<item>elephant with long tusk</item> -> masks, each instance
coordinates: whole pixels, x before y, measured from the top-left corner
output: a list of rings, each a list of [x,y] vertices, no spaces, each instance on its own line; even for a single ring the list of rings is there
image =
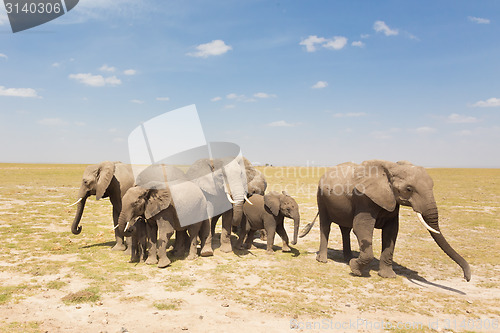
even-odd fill
[[[400,205],[412,207],[417,214],[417,218],[429,232],[439,247],[462,268],[465,280],[469,281],[471,277],[470,267],[466,260],[455,251],[441,233],[438,222],[438,209],[433,193],[433,180],[423,167],[419,167],[405,161],[395,163],[381,160],[369,160],[361,164],[345,163],[329,169],[322,177],[319,182],[317,196],[320,224],[320,247],[316,259],[320,262],[327,262],[327,249],[331,223],[334,222],[339,225],[342,234],[344,259],[349,263],[352,273],[360,277],[374,257],[372,248],[373,228],[382,229],[382,252],[380,258],[379,276],[387,278],[396,276],[392,268],[393,254],[399,226],[399,209]],[[353,230],[358,240],[360,251],[359,257],[353,259],[350,244],[350,230]],[[314,221],[307,225],[299,236],[303,238],[310,230]]]

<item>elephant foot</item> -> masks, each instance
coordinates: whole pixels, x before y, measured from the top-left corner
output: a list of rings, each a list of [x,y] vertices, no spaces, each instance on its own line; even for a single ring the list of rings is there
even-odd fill
[[[211,249],[213,248],[206,247],[205,249],[205,247],[201,250],[200,254],[202,257],[206,257],[213,256],[214,254],[213,250]]]
[[[228,253],[232,251],[232,248],[231,243],[227,242],[229,243],[222,243],[220,247],[220,251],[226,253]]]
[[[120,243],[116,243],[114,247],[110,250],[115,251],[124,251],[128,248],[124,245],[126,244]]]
[[[291,252],[291,248],[288,246],[283,246],[282,248],[282,252]]]
[[[362,273],[361,268],[357,261],[357,259],[352,259],[349,261],[349,265],[351,269],[352,274],[356,276],[362,276]]]
[[[268,250],[270,249],[266,250],[266,254],[269,255],[274,255],[274,251],[272,249]]]
[[[165,258],[161,258],[158,262],[158,267],[160,268],[164,268],[170,265],[171,262],[169,258],[167,257],[163,257]]]
[[[348,263],[349,263],[352,258],[353,260],[353,256],[352,252],[348,252],[350,253],[343,253],[343,257],[345,262]]]
[[[154,257],[152,256],[150,256],[146,259],[145,263],[149,265],[153,265],[158,263],[158,260],[155,255]]]
[[[325,254],[318,253],[316,259],[319,262],[323,263],[327,263],[327,255]]]
[[[189,260],[194,260],[199,257],[198,256],[197,254],[189,254],[186,259]]]
[[[131,263],[136,263],[140,262],[140,257],[136,256],[135,257],[131,257],[130,261],[128,262]]]
[[[383,278],[396,278],[396,275],[392,268],[393,267],[387,266],[383,267],[380,267],[379,270],[378,275],[382,277]]]

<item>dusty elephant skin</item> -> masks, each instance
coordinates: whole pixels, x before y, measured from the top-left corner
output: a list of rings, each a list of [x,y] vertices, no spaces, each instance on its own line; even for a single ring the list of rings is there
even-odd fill
[[[113,207],[113,222],[116,228],[119,215],[122,207],[122,198],[127,190],[134,185],[134,178],[133,173],[129,165],[118,162],[112,162],[106,161],[99,164],[89,165],[85,170],[82,179],[81,186],[78,193],[77,210],[71,228],[72,233],[76,235],[81,234],[82,228],[79,224],[82,217],[86,201],[90,196],[95,195],[97,200],[109,197]],[[115,227],[115,233],[116,245],[112,248],[115,250],[124,251],[127,247],[124,242],[124,237]]]
[[[211,242],[215,229],[217,221],[222,217],[222,228],[220,240],[221,244],[220,249],[223,252],[232,252],[232,247],[230,239],[232,226],[236,227],[240,226],[243,215],[243,204],[253,194],[264,194],[267,184],[264,175],[252,166],[252,164],[244,157],[235,162],[230,159],[201,159],[192,164],[186,174],[188,179],[200,187],[206,197],[211,226],[209,240]],[[213,212],[221,212],[218,214]]]
[[[317,200],[320,222],[320,246],[317,258],[319,262],[327,262],[327,249],[331,223],[334,222],[339,225],[342,234],[344,259],[348,261],[353,274],[361,276],[368,265],[374,258],[372,246],[373,228],[382,229],[382,252],[380,258],[379,276],[391,278],[396,276],[392,268],[393,254],[399,227],[399,205],[412,207],[439,247],[463,269],[465,279],[469,281],[471,277],[471,271],[468,262],[456,252],[448,243],[440,231],[438,221],[438,211],[433,192],[433,181],[424,168],[415,166],[408,162],[400,162],[396,163],[379,160],[370,160],[359,165],[352,163],[344,163],[328,170],[322,177],[319,182],[317,194]],[[360,251],[359,257],[352,259],[352,254],[350,246],[350,230],[353,230],[358,240]],[[312,226],[310,223],[300,237],[305,236]]]
[[[284,217],[292,218],[294,222],[294,232],[292,245],[296,245],[300,219],[299,206],[293,198],[283,191],[282,193],[275,192],[271,192],[263,196],[258,194],[252,195],[251,200],[252,204],[246,202],[243,207],[244,215],[239,235],[238,246],[240,249],[244,240],[244,244],[247,249],[251,247],[255,230],[265,229],[267,236],[267,249],[266,253],[270,254],[274,253],[272,249],[276,231],[283,241],[282,250],[285,252],[291,251],[288,236],[284,227]]]

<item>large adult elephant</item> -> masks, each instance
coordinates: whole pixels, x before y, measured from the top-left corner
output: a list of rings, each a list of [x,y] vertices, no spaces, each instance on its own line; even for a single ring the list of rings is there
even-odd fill
[[[96,195],[96,200],[103,198],[109,197],[113,207],[113,222],[116,228],[119,215],[122,207],[122,198],[126,191],[134,185],[134,176],[130,165],[124,164],[120,162],[114,162],[106,161],[101,163],[88,166],[85,170],[82,178],[82,182],[78,194],[78,199],[75,203],[78,207],[71,228],[72,233],[76,235],[81,233],[82,228],[79,224],[81,220],[87,198],[92,195]],[[112,250],[125,250],[127,247],[124,242],[124,237],[115,227],[115,235],[116,243]]]
[[[214,159],[200,159],[193,163],[186,173],[187,177],[201,188],[207,200],[209,217],[211,217],[210,242],[217,222],[222,215],[222,221],[221,244],[220,249],[223,253],[232,251],[232,246],[230,241],[231,229],[232,226],[240,226],[243,214],[243,203],[253,194],[264,194],[267,184],[264,175],[259,171],[244,157],[238,156],[237,157]]]
[[[405,161],[395,163],[381,160],[369,160],[361,164],[345,163],[329,169],[322,177],[319,182],[317,194],[317,200],[320,222],[320,247],[316,259],[320,262],[327,262],[327,247],[331,223],[334,222],[339,225],[342,233],[344,258],[348,261],[353,274],[360,276],[364,270],[373,258],[372,240],[374,228],[382,229],[382,252],[380,258],[379,276],[387,278],[396,277],[392,267],[394,249],[399,227],[399,205],[412,207],[419,219],[429,231],[431,235],[440,248],[463,269],[465,279],[469,281],[471,277],[471,271],[468,263],[449,244],[440,231],[438,220],[438,210],[433,193],[433,180],[423,167],[415,166]],[[352,228],[359,242],[360,256],[352,259],[349,234]],[[312,227],[313,221],[305,229],[301,235],[302,238]]]

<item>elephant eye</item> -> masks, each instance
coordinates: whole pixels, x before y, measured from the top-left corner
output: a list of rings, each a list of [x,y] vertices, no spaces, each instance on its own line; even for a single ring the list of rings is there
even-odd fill
[[[413,190],[412,186],[407,186],[406,189],[408,192],[413,192]]]

